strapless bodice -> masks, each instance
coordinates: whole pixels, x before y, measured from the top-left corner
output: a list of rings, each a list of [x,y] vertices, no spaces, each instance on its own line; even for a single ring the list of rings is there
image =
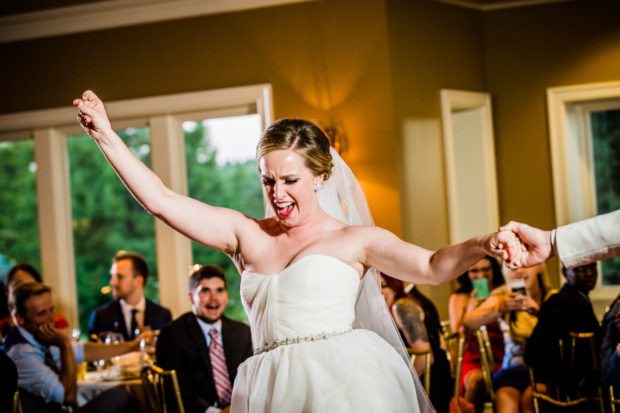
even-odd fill
[[[241,285],[241,299],[250,321],[254,347],[258,348],[279,340],[305,338],[327,333],[334,333],[350,330],[355,317],[355,303],[360,282],[359,276],[353,268],[344,262],[326,255],[308,255],[299,259],[279,273],[271,275],[264,275],[245,271],[242,276]]]

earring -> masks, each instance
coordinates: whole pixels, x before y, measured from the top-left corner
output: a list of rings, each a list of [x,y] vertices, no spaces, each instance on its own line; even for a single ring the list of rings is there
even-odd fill
[[[315,192],[319,190],[321,187],[321,183],[315,183],[314,186],[314,190]]]

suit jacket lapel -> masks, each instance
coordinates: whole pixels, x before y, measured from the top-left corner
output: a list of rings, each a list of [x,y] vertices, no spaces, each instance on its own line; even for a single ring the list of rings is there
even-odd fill
[[[233,350],[236,346],[240,346],[241,344],[237,339],[237,332],[234,327],[226,317],[222,316],[222,334],[223,344],[226,361],[227,366],[231,383],[234,381],[236,370],[234,366],[234,362],[237,357]]]
[[[119,300],[114,301],[114,307],[117,314],[118,324],[118,332],[122,333],[123,337],[127,340],[129,339],[127,331],[127,327],[125,321],[124,315]]]
[[[198,323],[194,315],[190,313],[186,321],[188,334],[199,354],[204,365],[207,376],[210,382],[209,385],[215,388],[215,384],[213,376],[209,353],[209,349],[207,346],[206,339],[203,332]]]
[[[144,321],[144,325],[147,326],[152,326],[151,313],[151,304],[152,304],[147,298],[145,302]]]

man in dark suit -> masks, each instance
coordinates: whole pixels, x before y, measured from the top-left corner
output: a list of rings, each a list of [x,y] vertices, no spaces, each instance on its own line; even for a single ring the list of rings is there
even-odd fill
[[[111,276],[110,282],[115,300],[93,311],[89,325],[89,334],[95,334],[99,335],[104,332],[115,332],[122,333],[125,340],[132,340],[146,327],[152,330],[159,330],[172,320],[171,314],[169,310],[145,298],[144,289],[149,273],[149,269],[145,260],[141,255],[122,251],[114,257],[110,272]]]
[[[227,412],[230,401],[230,392],[239,366],[244,360],[252,355],[252,345],[249,327],[242,323],[229,319],[223,315],[228,302],[225,274],[218,267],[206,265],[193,272],[189,281],[189,297],[193,310],[183,315],[161,330],[157,340],[156,357],[158,366],[168,370],[174,369],[177,373],[185,411],[189,413],[220,412]],[[221,373],[217,371],[217,361],[213,351],[219,346],[223,346],[223,369],[228,381],[228,388],[223,391],[220,379]]]
[[[527,365],[532,368],[537,379],[557,386],[561,391],[571,394],[578,392],[587,394],[597,384],[597,373],[593,371],[592,357],[588,343],[582,343],[580,347],[576,349],[578,355],[572,367],[560,362],[559,338],[563,339],[563,348],[564,360],[569,360],[571,343],[568,332],[594,332],[594,347],[597,352],[600,347],[600,326],[593,310],[588,294],[596,285],[597,277],[596,263],[570,269],[563,267],[562,272],[566,279],[565,283],[558,293],[551,296],[543,303],[538,314],[538,322],[527,342],[524,358]]]

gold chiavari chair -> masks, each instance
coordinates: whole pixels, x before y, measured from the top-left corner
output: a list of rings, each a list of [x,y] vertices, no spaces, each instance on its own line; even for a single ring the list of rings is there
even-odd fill
[[[571,394],[564,392],[554,383],[538,383],[530,367],[529,372],[532,385],[535,413],[541,413],[541,401],[555,406],[564,407],[571,407],[587,403],[598,402],[599,408],[601,413],[605,412],[602,390],[599,385],[597,389],[598,396],[585,396],[578,394]],[[597,352],[595,346],[594,333],[590,332],[569,332],[570,342],[570,346],[567,357],[564,347],[564,340],[559,339],[560,362],[566,366],[566,371],[570,371],[574,365],[575,361],[583,357],[591,357],[593,369],[598,369],[598,361],[596,357]],[[577,349],[584,348],[578,344],[586,342],[589,354],[584,354]],[[542,384],[547,392],[541,392],[536,384]]]
[[[418,350],[408,347],[407,350],[410,357],[411,363],[413,367],[417,356],[425,356],[424,381],[423,385],[426,392],[428,396],[430,396],[431,386],[430,388],[431,380],[430,382],[431,374],[431,367],[432,349],[430,348],[423,350]]]
[[[486,326],[482,326],[475,331],[480,358],[481,369],[487,392],[492,403],[495,399],[495,393],[492,381],[495,370],[495,362]]]
[[[609,386],[609,391],[610,409],[611,413],[616,413],[616,405],[620,405],[620,399],[616,398],[615,386]]]
[[[21,400],[19,390],[16,390],[13,397],[13,404],[12,413],[23,413],[21,402]]]
[[[172,412],[185,413],[178,382],[175,370],[164,370],[155,365],[144,367],[141,372],[141,376],[142,384],[146,394],[150,412],[157,413],[165,413]],[[169,409],[171,401],[176,405],[176,409]]]
[[[462,366],[465,343],[465,334],[462,332],[457,332],[445,337],[446,345],[448,349],[447,354],[449,354],[449,358],[451,371],[451,374],[454,380],[454,397],[459,400],[461,389],[461,381],[460,379],[462,370]]]

